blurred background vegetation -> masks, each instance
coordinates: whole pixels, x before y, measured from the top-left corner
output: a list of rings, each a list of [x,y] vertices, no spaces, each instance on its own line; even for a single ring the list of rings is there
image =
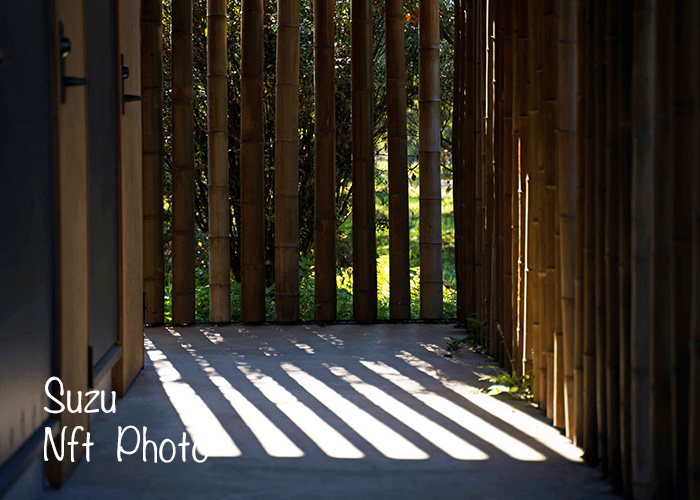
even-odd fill
[[[338,320],[352,320],[352,225],[351,142],[351,89],[350,0],[336,2],[336,175]],[[313,0],[301,0],[300,46],[299,145],[300,311],[301,320],[312,320],[314,305],[314,268],[313,264],[314,190],[313,148],[314,138],[313,45]],[[207,212],[206,0],[194,0],[193,30],[195,175],[196,193],[196,320],[203,323],[209,320]],[[378,294],[378,318],[389,318],[388,176],[386,155],[387,131],[385,71],[385,27],[383,2],[373,2],[374,124]],[[444,318],[456,318],[456,297],[454,263],[454,227],[452,197],[451,145],[453,14],[452,0],[440,0],[442,157]],[[240,171],[239,167],[240,135],[240,0],[228,0],[228,99],[231,229],[232,321],[240,321]],[[418,142],[418,0],[405,0],[405,18],[409,180],[411,295],[411,311],[414,318],[418,317],[419,303]],[[267,296],[267,320],[274,320],[274,173],[276,2],[265,1],[264,6],[264,89],[266,264]],[[165,165],[164,223],[166,296],[166,321],[171,321],[171,232],[172,210],[171,154],[172,150],[170,33],[171,29],[171,0],[165,0],[163,21]]]

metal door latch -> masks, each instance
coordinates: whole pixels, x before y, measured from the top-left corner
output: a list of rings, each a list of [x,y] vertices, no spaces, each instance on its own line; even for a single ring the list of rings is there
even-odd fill
[[[73,77],[65,75],[65,59],[70,55],[72,47],[71,40],[63,34],[63,23],[59,21],[59,40],[60,62],[60,86],[61,102],[65,104],[65,87],[80,86],[88,85],[89,81],[84,78]]]
[[[130,74],[129,67],[124,64],[124,56],[125,55],[121,54],[121,82],[122,110],[122,114],[125,114],[125,104],[130,102],[134,102],[141,101],[141,96],[130,94],[125,94],[125,80],[129,78]]]

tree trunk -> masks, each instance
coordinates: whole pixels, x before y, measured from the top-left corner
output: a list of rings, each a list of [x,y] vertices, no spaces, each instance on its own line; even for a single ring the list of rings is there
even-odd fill
[[[336,232],[335,175],[336,139],[335,127],[335,79],[334,36],[335,32],[334,11],[335,3],[331,0],[317,0],[314,5],[314,68],[315,122],[314,166],[315,234],[315,308],[314,319],[318,321],[332,321],[336,319]]]
[[[172,4],[172,125],[173,130],[172,145],[173,235],[172,274],[172,305],[173,323],[178,324],[189,324],[195,322],[195,284],[194,181],[193,97],[192,28],[192,0],[175,0]]]
[[[276,321],[293,322],[299,320],[299,187],[298,174],[299,168],[298,153],[299,91],[299,25],[300,19],[299,0],[278,1],[277,62],[275,164],[275,297]]]
[[[373,130],[372,16],[370,0],[352,0],[352,138],[353,244],[353,303],[354,319],[358,321],[375,321],[377,314],[377,295],[374,169]]]
[[[386,60],[389,194],[389,239],[390,271],[390,319],[395,320],[410,320],[409,229],[407,153],[406,91],[405,68],[404,9],[402,0],[386,0]],[[457,93],[461,86],[459,65],[462,61],[462,41],[463,15],[460,29],[459,14],[462,6],[455,3],[455,20],[458,27],[455,31],[455,90],[453,128],[453,136],[458,138],[463,125],[461,119],[457,115],[461,105],[461,98]],[[461,175],[461,168],[454,164],[459,162],[461,154],[457,153],[457,162],[453,162],[455,176]],[[461,215],[455,204],[455,219]],[[452,146],[458,148],[459,140],[454,140]],[[460,250],[464,247],[461,241]]]

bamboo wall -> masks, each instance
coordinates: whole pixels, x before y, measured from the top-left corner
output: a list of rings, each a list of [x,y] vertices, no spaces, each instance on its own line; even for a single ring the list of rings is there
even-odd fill
[[[598,465],[619,491],[629,498],[697,498],[700,493],[700,293],[699,164],[698,69],[700,7],[696,1],[637,0],[631,4],[598,0],[495,1],[463,0],[456,2],[454,131],[464,140],[454,149],[459,309],[462,322],[472,315],[488,322],[478,338],[496,359],[531,377],[534,399],[557,427],[583,449],[586,461]]]

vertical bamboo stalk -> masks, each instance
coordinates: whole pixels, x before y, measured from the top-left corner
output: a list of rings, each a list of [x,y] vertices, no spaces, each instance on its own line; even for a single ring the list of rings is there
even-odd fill
[[[503,219],[502,223],[504,232],[503,251],[503,321],[504,343],[506,351],[505,367],[509,373],[513,370],[513,354],[512,345],[514,333],[513,328],[514,295],[513,290],[513,275],[514,263],[512,257],[512,245],[513,233],[512,229],[513,191],[513,143],[512,139],[513,119],[513,86],[512,82],[513,68],[513,0],[502,0],[501,7],[503,12],[504,36],[502,48],[499,52],[503,62],[501,77],[504,88],[503,128],[502,132],[503,148],[503,194],[504,198]]]
[[[465,76],[464,68],[465,64],[466,32],[466,0],[455,0],[454,5],[455,33],[454,38],[453,61],[454,72],[453,77],[452,160],[453,165],[455,238],[455,256],[457,299],[457,313],[458,321],[463,322],[468,315],[467,288],[472,285],[466,282],[465,275],[468,264],[466,260],[466,248],[469,243],[464,230],[465,224],[465,213],[464,184],[465,180],[464,145],[462,138],[465,125]]]
[[[314,4],[314,69],[315,123],[314,176],[315,224],[315,311],[314,316],[317,321],[333,321],[336,317],[336,236],[335,171],[336,140],[335,129],[335,72],[334,43],[335,26],[334,17],[335,3],[331,0],[317,0]]]
[[[371,4],[370,0],[352,0],[352,137],[353,243],[353,303],[354,319],[358,321],[375,321],[377,313],[375,206],[374,174],[373,125],[372,21]]]
[[[299,321],[299,228],[298,133],[299,111],[299,25],[300,19],[299,0],[278,1],[277,62],[275,165],[275,298],[276,320],[284,322]]]
[[[618,284],[619,302],[620,374],[620,398],[621,472],[623,491],[626,496],[632,496],[631,446],[632,448],[630,428],[631,416],[630,327],[631,295],[630,287],[631,235],[631,126],[631,83],[632,41],[631,8],[620,9],[619,24],[619,40],[617,72],[617,93],[619,141],[618,152],[619,186],[619,280]]]
[[[655,54],[654,122],[654,138],[652,176],[652,193],[653,207],[651,233],[651,276],[650,367],[651,407],[650,411],[651,447],[651,471],[652,491],[667,491],[673,497],[673,475],[672,440],[667,437],[672,425],[671,402],[671,342],[669,332],[671,321],[671,275],[670,260],[672,229],[670,222],[673,217],[672,185],[669,173],[672,169],[674,140],[673,129],[673,62],[675,54],[673,31],[668,28],[675,24],[675,10],[672,4],[662,8],[657,2],[654,14],[654,22],[656,34]]]
[[[195,322],[195,275],[194,193],[193,97],[192,28],[192,0],[173,0],[172,7],[172,123],[173,128],[172,167],[173,210],[172,301],[173,322],[177,324],[186,324]]]
[[[579,0],[576,15],[576,69],[577,73],[576,116],[576,209],[576,227],[575,274],[574,278],[575,296],[574,357],[574,392],[575,426],[574,442],[580,447],[584,447],[584,321],[584,285],[583,281],[584,269],[585,224],[584,193],[586,170],[586,138],[585,121],[586,109],[585,105],[586,53],[585,38],[587,18],[586,0]]]
[[[475,75],[475,82],[473,95],[475,114],[475,156],[474,163],[475,167],[474,176],[475,193],[474,213],[475,227],[474,225],[475,265],[474,285],[475,291],[475,312],[479,320],[484,321],[484,246],[483,233],[484,229],[483,180],[484,163],[483,158],[483,132],[485,113],[485,108],[483,99],[484,81],[484,66],[483,61],[484,39],[483,32],[484,24],[483,15],[486,0],[474,0],[474,28],[475,38],[473,71]],[[479,343],[485,346],[485,341],[483,337],[483,329],[479,329],[478,333]]]
[[[594,92],[596,63],[595,41],[594,36],[595,2],[591,0],[584,0],[585,8],[584,53],[585,53],[584,80],[585,145],[584,202],[583,296],[583,334],[584,338],[583,353],[584,380],[583,385],[583,411],[584,415],[583,442],[584,458],[588,463],[596,464],[598,460],[597,410],[599,404],[596,395],[596,342],[595,319],[595,237],[597,228],[595,214],[595,189],[596,185],[595,156],[595,128],[596,96]]]
[[[618,137],[617,74],[619,39],[619,24],[620,6],[611,2],[607,7],[607,67],[605,88],[607,105],[606,110],[606,121],[608,125],[606,132],[605,151],[605,257],[606,319],[606,359],[608,410],[608,437],[610,477],[615,488],[621,488],[620,397],[620,346],[619,323],[620,319],[619,296],[619,200],[620,178],[618,166]]]
[[[142,110],[143,187],[144,284],[146,315],[146,323],[155,325],[164,323],[164,261],[163,238],[163,77],[162,2],[158,0],[144,0],[141,9],[141,59],[142,63],[141,80]]]
[[[209,237],[210,321],[214,323],[229,322],[231,317],[230,300],[230,211],[228,181],[228,123],[227,110],[228,92],[227,85],[226,0],[207,0],[207,79],[208,158],[208,213]]]
[[[465,284],[465,296],[464,303],[466,308],[462,316],[463,321],[477,311],[477,301],[474,284],[476,275],[475,264],[477,255],[474,239],[476,221],[475,216],[475,202],[476,138],[476,111],[474,95],[476,87],[476,74],[473,70],[475,61],[476,34],[475,5],[475,0],[465,0],[465,41],[463,75],[464,87],[464,125],[461,136],[464,171],[461,177],[464,209],[463,230],[465,241],[463,280]]]
[[[546,307],[544,322],[546,329],[543,335],[547,377],[546,385],[547,405],[547,417],[553,420],[555,426],[562,426],[561,418],[564,414],[557,414],[557,404],[561,401],[557,396],[560,382],[556,368],[556,332],[555,313],[559,306],[559,301],[555,292],[556,284],[557,257],[555,244],[556,218],[556,184],[557,170],[556,161],[557,155],[556,126],[557,80],[553,75],[558,75],[557,64],[558,25],[557,12],[557,3],[553,0],[547,0],[543,6],[543,46],[549,49],[544,51],[543,62],[544,76],[542,90],[542,144],[548,144],[552,152],[543,159],[544,181],[544,201],[542,225],[544,248],[543,247],[545,269],[544,300]]]
[[[608,410],[606,358],[606,312],[605,257],[605,141],[607,124],[606,119],[606,100],[605,85],[607,68],[606,59],[606,30],[607,12],[604,0],[596,0],[594,13],[595,19],[594,47],[595,57],[595,83],[594,87],[595,101],[594,136],[595,148],[594,152],[595,176],[595,242],[594,247],[595,267],[595,331],[597,415],[598,443],[598,458],[606,475],[609,469],[608,434],[607,430],[608,426],[607,416]]]
[[[486,222],[487,226],[486,239],[488,243],[486,250],[487,264],[485,268],[487,279],[485,283],[487,302],[486,316],[488,320],[488,330],[490,351],[498,362],[498,356],[495,308],[495,260],[496,234],[494,222],[496,197],[495,180],[495,126],[497,119],[496,115],[495,84],[494,72],[495,68],[495,37],[494,26],[495,0],[488,0],[486,7],[486,86],[487,102],[486,155],[485,189],[487,212]]]
[[[650,325],[651,296],[650,279],[651,239],[653,211],[652,206],[652,177],[654,150],[653,127],[654,68],[654,50],[655,34],[653,0],[636,0],[634,8],[632,75],[632,218],[631,321],[630,325],[631,337],[631,430],[634,495],[637,499],[650,497],[650,430],[649,421],[650,399],[649,371],[651,330]]]
[[[691,317],[691,274],[688,268],[692,258],[691,250],[692,170],[698,168],[698,137],[694,128],[697,112],[697,104],[694,99],[698,84],[697,73],[694,62],[698,52],[696,17],[692,13],[697,10],[697,2],[677,1],[676,6],[675,41],[677,54],[674,60],[674,111],[673,116],[674,150],[673,163],[670,172],[672,183],[672,216],[671,221],[672,235],[670,259],[671,273],[671,374],[671,395],[673,463],[675,494],[677,498],[687,498],[688,486],[689,374],[689,328]]]
[[[540,296],[541,290],[538,272],[540,260],[540,247],[539,243],[541,232],[540,216],[541,204],[541,185],[538,173],[539,166],[537,161],[538,153],[541,147],[540,136],[540,102],[538,97],[537,72],[540,49],[538,31],[540,20],[538,14],[539,2],[527,2],[527,15],[529,27],[528,50],[528,136],[526,140],[528,144],[527,150],[528,156],[526,164],[529,181],[527,231],[528,235],[525,264],[526,275],[527,319],[525,337],[531,339],[532,350],[534,354],[532,362],[532,372],[536,374],[540,371],[541,358],[538,354],[541,348],[541,325],[540,308],[541,300]],[[536,401],[540,402],[541,393],[539,384],[535,384],[534,396]]]
[[[688,403],[689,407],[688,468],[688,498],[700,498],[700,492],[700,165],[698,165],[698,147],[696,142],[695,147],[695,160],[694,167],[689,167],[692,171],[692,190],[693,194],[692,205],[692,263],[691,330],[689,342],[690,348],[689,356],[690,372],[689,380],[690,386]],[[700,136],[700,115],[698,108],[700,104],[700,88],[695,84],[695,91],[692,97],[694,114],[692,128],[694,138]],[[690,57],[689,72],[692,79],[697,83],[700,70],[700,63],[698,51],[689,49]],[[688,17],[693,20],[696,27],[700,22],[700,10],[696,1]],[[696,47],[700,45],[696,28],[691,34],[690,47]]]
[[[494,300],[494,330],[495,328],[498,358],[503,365],[507,362],[507,358],[504,347],[503,336],[504,319],[503,314],[504,305],[503,292],[503,248],[504,242],[503,211],[505,206],[503,178],[504,174],[504,142],[503,138],[504,108],[503,53],[505,35],[503,1],[499,0],[494,6],[493,20],[495,33],[494,54],[494,73],[496,108],[496,121],[494,127],[494,160],[495,206],[493,220],[495,237],[494,242],[495,250],[493,254],[494,263],[492,276]]]
[[[420,301],[421,319],[436,319],[442,317],[442,237],[441,220],[440,143],[440,113],[439,50],[440,37],[439,30],[439,2],[435,0],[421,0],[419,11],[419,45],[420,65],[419,88],[419,156],[420,198],[420,261],[421,265],[420,288]]]
[[[409,230],[408,217],[407,127],[406,115],[405,45],[404,34],[405,22],[403,0],[386,0],[386,67],[387,91],[388,155],[389,195],[389,239],[390,271],[390,318],[394,320],[410,320]],[[460,81],[458,65],[461,61],[461,30],[455,30],[455,53],[460,55],[455,60],[455,83]],[[460,133],[461,119],[453,119],[453,136],[458,137]],[[455,13],[456,25],[459,25],[459,15],[461,4],[455,4]],[[456,95],[454,101],[456,117],[461,101],[460,96]],[[459,168],[455,168],[453,160],[453,171],[458,177],[461,173]],[[455,93],[461,88],[461,84],[455,86]],[[453,148],[461,141],[453,141]],[[455,210],[455,216],[457,219],[459,210]]]
[[[561,269],[561,299],[563,334],[565,418],[567,436],[571,438],[575,437],[574,374],[575,286],[576,262],[576,199],[577,177],[577,136],[576,132],[577,122],[576,108],[577,94],[576,22],[578,9],[578,0],[560,0],[559,7],[558,77],[559,81],[558,100],[558,182],[557,186],[559,210],[560,244],[559,265]]]

